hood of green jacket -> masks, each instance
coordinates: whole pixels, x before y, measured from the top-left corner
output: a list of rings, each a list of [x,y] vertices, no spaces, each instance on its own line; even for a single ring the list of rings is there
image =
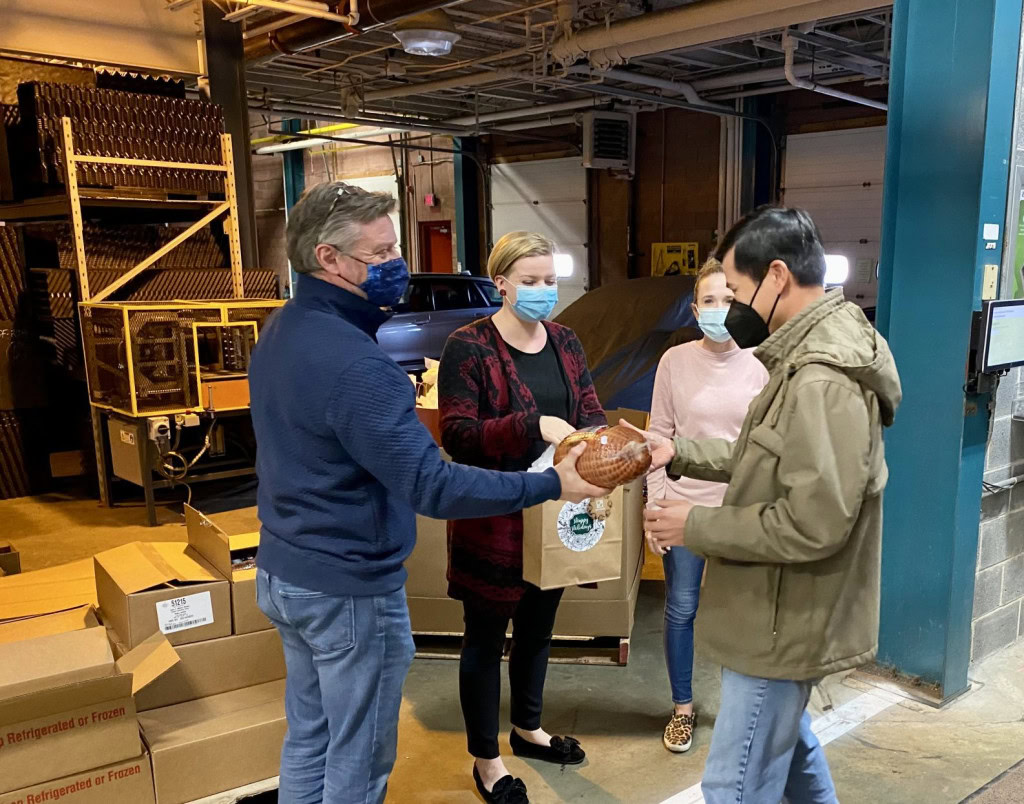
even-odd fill
[[[857,305],[844,301],[843,290],[829,291],[823,298],[811,304],[769,337],[754,353],[772,373],[783,368],[790,373],[810,363],[826,364],[840,370],[864,388],[873,392],[879,401],[882,424],[891,426],[902,397],[902,392],[896,365],[887,343],[874,328]]]

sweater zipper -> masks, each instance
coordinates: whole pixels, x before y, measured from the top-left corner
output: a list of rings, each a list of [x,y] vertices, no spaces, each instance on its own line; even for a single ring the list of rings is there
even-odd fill
[[[783,569],[780,567],[778,571],[778,577],[776,585],[776,590],[772,623],[772,649],[774,650],[776,646],[778,633],[777,628],[778,618],[780,606],[782,581],[783,575]]]

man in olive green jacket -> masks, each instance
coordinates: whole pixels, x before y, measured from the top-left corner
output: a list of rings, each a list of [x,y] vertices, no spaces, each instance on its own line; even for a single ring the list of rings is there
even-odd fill
[[[824,253],[816,226],[805,211],[763,207],[739,222],[725,237],[717,252],[735,296],[725,324],[740,347],[753,347],[770,374],[769,383],[751,405],[737,442],[674,439],[674,443],[649,434],[656,466],[667,465],[669,474],[729,483],[722,507],[705,508],[678,501],[659,501],[645,513],[646,529],[661,549],[682,545],[708,560],[696,626],[698,643],[704,655],[723,666],[722,699],[702,784],[707,804],[723,802],[835,802],[835,792],[823,752],[811,730],[806,708],[812,686],[825,675],[870,662],[877,649],[883,488],[887,480],[882,430],[891,424],[902,393],[889,347],[856,306],[844,301],[841,289],[826,293]]]

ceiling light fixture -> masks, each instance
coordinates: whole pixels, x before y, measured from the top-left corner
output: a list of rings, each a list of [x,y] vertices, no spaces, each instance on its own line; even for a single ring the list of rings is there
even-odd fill
[[[443,10],[436,10],[405,19],[397,24],[394,34],[401,44],[405,54],[437,57],[449,55],[455,43],[462,37],[457,33],[449,16]]]

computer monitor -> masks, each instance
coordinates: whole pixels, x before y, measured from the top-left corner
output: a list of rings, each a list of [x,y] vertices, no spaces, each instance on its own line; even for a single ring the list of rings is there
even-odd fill
[[[982,373],[997,373],[1024,364],[1024,299],[987,302],[983,312],[983,346]]]

